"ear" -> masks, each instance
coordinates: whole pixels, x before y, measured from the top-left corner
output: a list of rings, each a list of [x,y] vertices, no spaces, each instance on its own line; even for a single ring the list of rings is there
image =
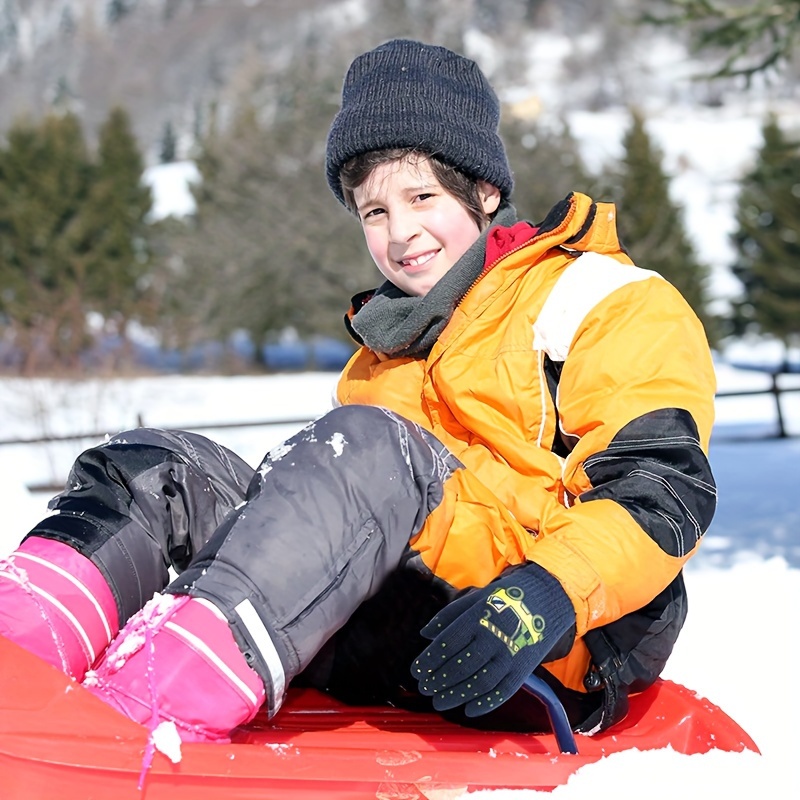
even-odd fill
[[[491,184],[483,180],[478,180],[478,190],[482,208],[487,216],[491,216],[497,209],[501,201],[501,194],[499,189]]]

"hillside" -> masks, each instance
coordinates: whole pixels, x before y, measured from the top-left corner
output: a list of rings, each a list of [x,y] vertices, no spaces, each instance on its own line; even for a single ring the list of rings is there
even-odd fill
[[[340,76],[340,65],[362,50],[392,36],[406,35],[462,48],[478,60],[505,94],[524,113],[559,112],[565,109],[600,110],[614,105],[661,103],[719,104],[735,87],[687,80],[693,67],[676,37],[632,25],[631,20],[643,4],[625,0],[593,5],[576,0],[431,0],[425,3],[410,0],[9,0],[0,0],[0,132],[21,115],[37,117],[54,106],[78,111],[91,138],[113,105],[123,105],[135,120],[136,132],[150,164],[156,157],[167,124],[179,134],[179,155],[186,155],[195,136],[206,128],[212,108],[223,114],[243,94],[263,105],[269,104],[271,85],[299,51],[308,51]]]
[[[647,3],[623,0],[594,4],[574,0],[390,0],[17,0],[0,0],[0,133],[18,116],[38,117],[53,107],[74,109],[82,118],[88,135],[92,138],[113,105],[123,105],[134,119],[137,137],[150,165],[156,160],[167,124],[179,135],[178,157],[187,156],[197,135],[207,129],[212,111],[222,118],[243,95],[263,108],[274,98],[276,80],[300,53],[307,53],[341,79],[341,66],[360,51],[392,36],[410,36],[460,48],[478,60],[517,113],[558,115],[568,110],[600,111],[633,104],[650,108],[667,105],[718,106],[745,96],[794,97],[795,74],[789,72],[746,93],[740,84],[691,80],[708,69],[687,57],[685,45],[677,35],[632,24]]]
[[[136,130],[143,149],[151,155],[168,122],[183,135],[184,144],[202,124],[209,108],[235,93],[249,62],[258,61],[267,71],[279,69],[295,43],[319,26],[335,35],[338,27],[347,25],[349,16],[340,9],[341,4],[317,0],[250,0],[234,2],[191,0],[130,0],[115,3],[108,0],[0,0],[0,128],[19,115],[39,116],[53,105],[70,108],[82,116],[88,134],[94,133],[113,105],[124,105],[135,120]]]

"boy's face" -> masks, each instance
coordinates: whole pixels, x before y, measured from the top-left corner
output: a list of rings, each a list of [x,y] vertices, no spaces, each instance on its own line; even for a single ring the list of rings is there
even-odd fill
[[[362,185],[354,190],[354,199],[369,251],[379,270],[386,278],[409,295],[424,296],[448,271],[478,238],[480,231],[475,221],[460,202],[444,191],[434,174],[427,159],[416,157],[379,165]],[[499,206],[500,198],[498,190],[482,181],[479,186],[482,203],[487,214],[491,214]]]

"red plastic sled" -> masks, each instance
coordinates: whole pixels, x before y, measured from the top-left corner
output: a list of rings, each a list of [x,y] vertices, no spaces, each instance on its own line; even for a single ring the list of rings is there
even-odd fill
[[[560,753],[554,735],[501,734],[464,729],[433,715],[411,713],[387,707],[348,707],[312,690],[292,690],[283,708],[272,723],[261,717],[235,734],[232,744],[183,744],[181,760],[175,764],[157,751],[139,789],[148,730],[117,713],[54,668],[0,636],[0,794],[4,800],[213,800],[329,798],[403,800],[454,798],[469,790],[506,788],[551,789],[566,782],[576,770],[607,755],[631,748],[643,750],[670,747],[687,755],[716,749],[739,751],[758,749],[749,736],[719,708],[672,681],[659,681],[646,692],[631,699],[630,715],[611,731],[592,737],[577,736],[578,755]]]

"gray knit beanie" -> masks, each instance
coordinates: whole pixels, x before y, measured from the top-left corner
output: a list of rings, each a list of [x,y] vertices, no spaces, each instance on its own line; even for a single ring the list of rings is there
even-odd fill
[[[329,185],[341,203],[344,199],[339,173],[344,164],[357,155],[379,149],[411,147],[438,157],[472,177],[485,180],[499,189],[504,199],[510,197],[513,180],[503,144],[498,134],[500,112],[498,98],[476,63],[446,48],[397,38],[359,56],[352,62],[344,80],[341,109],[334,119],[327,139],[326,172]]]

